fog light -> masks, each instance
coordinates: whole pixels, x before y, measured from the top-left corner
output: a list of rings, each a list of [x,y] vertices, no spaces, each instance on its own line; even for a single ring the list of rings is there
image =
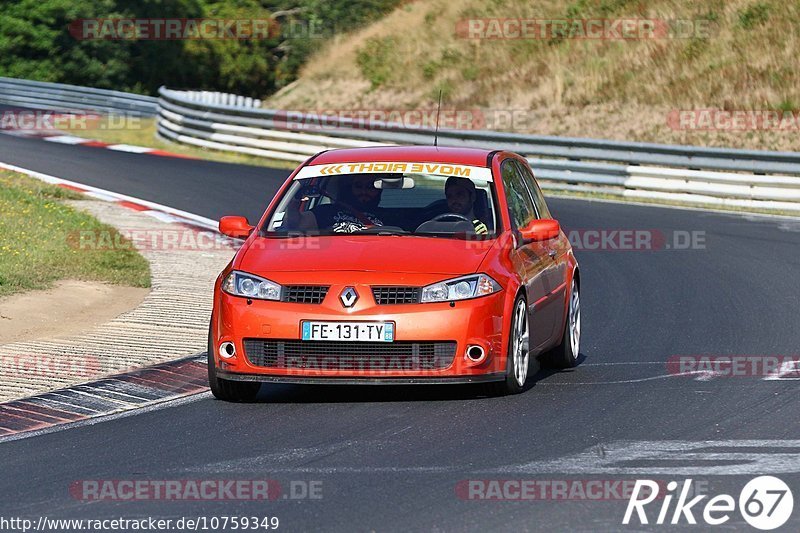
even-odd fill
[[[218,352],[220,357],[227,359],[232,357],[236,354],[235,345],[231,342],[224,342],[219,346],[219,350]]]
[[[472,345],[467,347],[466,356],[470,361],[476,363],[482,362],[485,359],[486,355],[485,351],[483,347],[479,345]]]

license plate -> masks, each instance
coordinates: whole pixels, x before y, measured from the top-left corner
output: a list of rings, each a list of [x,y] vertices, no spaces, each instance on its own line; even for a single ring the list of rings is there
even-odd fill
[[[302,340],[317,341],[352,341],[375,342],[392,342],[394,338],[394,323],[390,322],[325,322],[303,321],[301,324]]]

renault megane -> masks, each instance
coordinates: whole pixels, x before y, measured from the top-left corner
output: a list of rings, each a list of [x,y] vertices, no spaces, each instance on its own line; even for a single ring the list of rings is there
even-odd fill
[[[217,280],[209,336],[208,367],[210,386],[216,398],[233,401],[253,401],[262,382],[372,384],[425,384],[486,383],[493,394],[519,393],[542,361],[560,367],[576,366],[580,343],[580,273],[570,243],[551,214],[526,159],[506,151],[412,146],[330,150],[311,157],[291,174],[254,227],[244,217],[223,217],[219,223],[222,234],[246,240]]]

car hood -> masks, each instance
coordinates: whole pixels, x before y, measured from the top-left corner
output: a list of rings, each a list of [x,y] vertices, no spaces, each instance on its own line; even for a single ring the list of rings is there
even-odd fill
[[[476,272],[482,261],[495,241],[470,241],[455,239],[409,236],[374,236],[360,235],[284,238],[268,238],[258,237],[248,242],[247,249],[243,250],[236,268],[255,274],[263,275],[269,272],[299,271],[362,271],[445,274],[468,274]]]

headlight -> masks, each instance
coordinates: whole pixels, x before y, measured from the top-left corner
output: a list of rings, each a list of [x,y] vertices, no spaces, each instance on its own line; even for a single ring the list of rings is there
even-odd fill
[[[237,271],[232,271],[224,280],[222,286],[222,290],[228,294],[255,299],[272,300],[281,300],[282,287],[278,284],[266,279],[256,276]]]
[[[484,274],[477,274],[444,281],[427,286],[422,289],[421,303],[436,302],[441,302],[467,299],[484,296],[497,292],[501,289],[500,285],[490,277]]]

